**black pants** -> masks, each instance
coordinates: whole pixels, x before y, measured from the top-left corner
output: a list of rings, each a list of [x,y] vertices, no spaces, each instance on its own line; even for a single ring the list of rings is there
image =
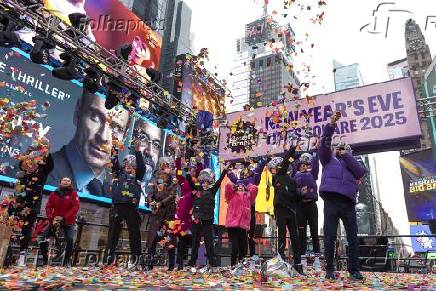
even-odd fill
[[[182,235],[178,236],[177,251],[177,261],[179,269],[184,267],[184,263],[185,255],[186,255],[189,243],[189,241],[193,238],[189,235],[180,236]]]
[[[254,237],[255,237],[256,217],[255,207],[253,204],[251,207],[251,213],[250,228],[248,232],[248,242],[249,252],[250,256],[254,256],[256,252],[255,247],[256,245]]]
[[[307,225],[309,225],[312,241],[313,246],[313,250],[315,254],[320,254],[320,247],[318,231],[318,210],[316,202],[312,201],[313,202],[304,202],[300,204],[297,210],[297,214],[299,229],[299,234],[301,250],[301,254],[305,254],[307,250]]]
[[[294,260],[294,264],[296,265],[301,263],[300,241],[299,242],[298,229],[297,218],[295,208],[290,209],[284,208],[278,207],[280,208],[275,207],[275,212],[278,231],[278,251],[282,258],[286,258],[284,253],[286,244],[286,229],[289,230]]]
[[[348,256],[348,272],[355,272],[359,270],[358,261],[358,252],[359,244],[357,236],[357,227],[355,206],[353,202],[330,200],[325,200],[324,205],[324,244],[326,264],[326,270],[331,272],[335,270],[334,263],[335,242],[337,237],[337,229],[340,218],[342,221],[346,232],[349,249]]]
[[[212,267],[217,267],[216,260],[214,251],[213,238],[213,220],[201,220],[198,224],[193,224],[192,229],[192,247],[191,258],[189,264],[191,266],[195,266],[198,258],[198,251],[200,244],[201,238],[203,235],[207,254],[208,262]]]
[[[33,227],[37,217],[36,211],[31,210],[31,213],[26,216],[21,218],[24,220],[24,223],[21,230],[22,236],[20,242],[20,251],[24,251],[27,250],[32,238]]]
[[[236,265],[237,261],[242,261],[246,255],[247,251],[247,231],[244,229],[237,227],[232,227],[227,229],[231,244],[231,264],[232,266]]]
[[[126,221],[127,226],[129,235],[129,242],[132,255],[140,256],[141,252],[140,217],[136,205],[130,204],[115,204],[111,210],[109,222],[108,247],[109,252],[108,254],[113,261],[116,247],[118,245],[119,237],[123,221]]]
[[[71,256],[73,252],[73,245],[74,239],[75,229],[74,225],[61,225],[60,227],[64,232],[64,238],[66,243],[65,252],[64,263],[67,263],[71,261]],[[40,247],[44,262],[45,263],[47,263],[48,259],[48,243],[45,239],[55,236],[55,234],[56,228],[51,224],[49,224],[44,231],[43,235],[42,240],[40,243]]]

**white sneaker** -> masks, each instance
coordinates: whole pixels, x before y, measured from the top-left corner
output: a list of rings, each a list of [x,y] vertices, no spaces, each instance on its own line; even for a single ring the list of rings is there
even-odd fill
[[[24,267],[26,266],[25,261],[25,257],[26,259],[25,253],[20,253],[20,254],[17,265],[19,267]]]
[[[128,262],[128,264],[127,269],[131,271],[134,271],[137,265],[131,262]]]
[[[198,271],[202,274],[210,273],[211,271],[210,267],[207,265],[205,266]]]
[[[196,272],[197,274],[197,270],[196,267],[191,267],[190,269],[191,273],[195,274]]]
[[[315,257],[314,263],[313,264],[313,268],[315,272],[321,272],[321,266],[319,257]]]
[[[301,265],[303,268],[303,272],[306,272],[307,268],[307,261],[306,256],[302,256],[304,257],[301,257]]]

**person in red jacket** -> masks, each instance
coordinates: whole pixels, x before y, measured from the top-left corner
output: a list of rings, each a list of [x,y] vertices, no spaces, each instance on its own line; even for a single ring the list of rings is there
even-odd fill
[[[79,208],[79,199],[76,191],[73,189],[71,179],[67,177],[61,179],[58,189],[50,194],[46,207],[46,216],[50,222],[43,234],[43,239],[40,243],[40,249],[43,256],[43,263],[45,266],[48,262],[48,243],[47,238],[52,237],[58,228],[63,229],[66,242],[66,247],[63,265],[69,267],[71,266],[71,257],[73,249],[73,244],[75,228],[76,218]]]
[[[257,187],[250,183],[246,188],[242,181],[238,181],[236,185],[229,183],[226,185],[225,194],[225,198],[228,205],[225,223],[232,247],[231,256],[231,266],[234,267],[237,263],[242,261],[247,253],[247,241],[248,239],[247,232],[250,228],[251,212],[251,204],[255,201],[257,193]]]

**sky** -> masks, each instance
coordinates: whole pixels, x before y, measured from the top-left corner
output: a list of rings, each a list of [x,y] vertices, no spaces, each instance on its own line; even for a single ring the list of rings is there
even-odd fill
[[[434,57],[436,52],[436,29],[435,25],[436,19],[436,0],[406,0],[386,1],[394,4],[381,5],[377,14],[378,24],[373,30],[374,19],[373,12],[384,1],[366,0],[325,0],[326,5],[319,9],[316,1],[309,0],[303,1],[296,0],[292,8],[285,11],[283,7],[283,0],[269,0],[269,13],[276,11],[275,20],[282,24],[289,22],[296,33],[296,41],[303,40],[305,53],[296,57],[295,71],[301,69],[302,62],[308,64],[314,77],[310,79],[311,83],[309,95],[334,92],[333,70],[332,61],[335,60],[344,65],[359,63],[364,84],[383,82],[389,80],[386,64],[406,57],[404,33],[406,20],[412,17],[420,26]],[[195,35],[193,44],[194,52],[198,52],[200,48],[208,48],[210,57],[209,69],[219,74],[218,79],[226,79],[231,83],[230,77],[236,52],[236,39],[244,36],[245,24],[252,22],[262,15],[264,0],[184,0],[193,9],[192,16],[191,30]],[[403,189],[397,151],[372,155],[376,162],[380,192],[380,200],[402,234],[409,234],[409,227],[403,195]],[[312,25],[308,19],[322,11],[325,11],[325,18],[321,25]],[[389,24],[386,37],[386,21],[389,16]],[[406,10],[402,12],[388,12],[388,10]],[[315,44],[313,49],[306,49],[311,44]],[[303,4],[304,9],[299,8],[297,4]],[[367,31],[376,31],[381,33],[375,34]],[[322,224],[322,215],[320,215],[320,228]],[[371,24],[361,31],[362,26]],[[322,202],[320,202],[320,214],[322,211]],[[306,32],[310,36],[305,40]],[[283,13],[289,15],[284,18]]]
[[[373,12],[382,1],[368,0],[326,0],[322,10],[318,10],[317,1],[307,0],[308,1],[296,0],[294,8],[286,11],[289,15],[284,19],[283,0],[270,0],[269,13],[275,10],[279,13],[273,18],[281,23],[290,22],[296,34],[297,41],[303,39],[306,32],[310,33],[308,43],[315,44],[311,54],[307,51],[304,55],[295,57],[297,62],[303,60],[310,65],[315,76],[313,88],[311,94],[327,93],[335,90],[332,72],[332,60],[335,59],[344,65],[359,63],[363,80],[365,84],[381,82],[388,80],[386,65],[392,61],[406,57],[404,34],[405,21],[409,18],[415,19],[420,26],[430,47],[433,57],[436,52],[436,26],[431,21],[436,22],[436,0],[406,0],[388,1],[396,5],[383,5],[378,13],[378,24],[376,30],[383,33],[373,34],[364,29],[360,32],[361,27],[369,23],[373,23]],[[243,36],[246,24],[258,18],[262,15],[263,0],[184,0],[193,10],[192,17],[191,30],[195,35],[193,46],[195,52],[204,47],[209,48],[211,68],[219,73],[219,77],[230,81],[229,74],[234,64],[236,45],[236,39]],[[307,21],[315,11],[325,11],[325,21],[320,25],[312,25]],[[312,9],[301,11],[296,5],[300,3],[304,3]],[[385,36],[385,22],[388,15],[390,19],[387,38]],[[408,10],[412,13],[402,12],[385,12],[389,9]],[[430,18],[426,31],[425,27],[427,16],[435,16]],[[297,16],[298,20],[294,20],[293,16]]]

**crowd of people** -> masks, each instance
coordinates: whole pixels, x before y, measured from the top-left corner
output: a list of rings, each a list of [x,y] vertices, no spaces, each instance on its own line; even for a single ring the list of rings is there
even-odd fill
[[[307,244],[307,227],[309,225],[315,259],[313,265],[315,271],[321,271],[317,200],[319,195],[324,201],[324,255],[326,262],[326,278],[334,280],[334,247],[339,219],[343,221],[347,236],[349,251],[347,268],[352,278],[362,279],[358,264],[358,247],[355,205],[359,180],[366,174],[366,169],[352,155],[350,147],[345,144],[332,145],[332,138],[339,115],[332,116],[315,150],[309,153],[297,152],[295,146],[284,146],[285,154],[281,157],[262,157],[257,162],[237,168],[233,165],[226,164],[217,180],[212,170],[203,163],[201,157],[195,155],[195,150],[189,149],[190,156],[184,155],[177,149],[174,157],[160,158],[147,191],[147,203],[150,209],[146,242],[146,254],[152,257],[156,254],[157,244],[163,240],[168,251],[168,271],[184,269],[188,246],[191,245],[191,254],[188,263],[189,270],[196,273],[199,247],[203,238],[208,263],[205,269],[213,272],[218,266],[213,243],[215,198],[225,177],[229,180],[223,194],[228,205],[225,223],[231,247],[231,267],[238,267],[248,255],[255,256],[255,203],[262,172],[266,166],[272,177],[271,185],[274,189],[274,213],[278,234],[277,255],[286,260],[286,236],[289,231],[292,250],[292,259],[295,270],[305,276]],[[114,147],[112,151],[111,168],[112,182],[108,189],[112,202],[109,218],[109,229],[107,241],[107,264],[116,264],[116,252],[123,222],[127,225],[131,255],[129,264],[138,264],[143,253],[141,243],[141,216],[138,209],[142,191],[141,182],[146,171],[140,140],[135,140],[133,149],[122,158],[120,150]],[[29,158],[19,163],[23,174],[18,179],[16,204],[10,210],[21,217],[24,222],[20,239],[20,253],[18,265],[24,266],[26,253],[36,218],[40,211],[44,184],[53,167],[53,158],[47,152],[42,162],[36,162]],[[39,243],[44,265],[48,263],[48,238],[58,231],[63,231],[66,242],[64,265],[71,266],[75,225],[79,209],[79,199],[71,177],[60,177],[58,188],[50,194],[46,207],[46,215],[49,222]],[[320,162],[323,168],[319,190],[317,184]],[[147,260],[146,270],[153,270],[154,260]]]

